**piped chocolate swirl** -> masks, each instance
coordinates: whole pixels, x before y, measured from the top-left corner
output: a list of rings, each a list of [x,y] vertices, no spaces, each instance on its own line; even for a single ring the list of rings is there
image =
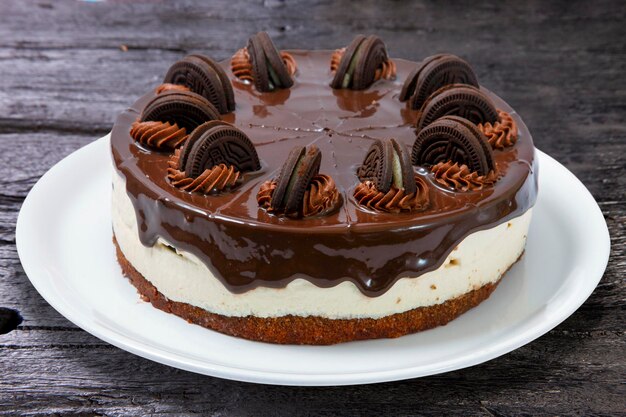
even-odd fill
[[[154,121],[148,121],[142,122],[136,121],[131,128],[130,135],[138,142],[150,148],[158,150],[172,150],[178,147],[184,143],[188,136],[185,128],[180,128],[176,123],[172,124],[168,122]]]
[[[354,191],[354,199],[362,206],[376,211],[392,213],[399,213],[423,211],[428,207],[429,201],[429,192],[427,183],[420,177],[416,176],[413,180],[416,190],[410,193],[403,188],[399,188],[395,185],[391,186],[388,191],[384,192],[378,189],[373,181],[367,180],[358,184]]]
[[[506,112],[498,109],[498,120],[493,123],[490,122],[478,123],[477,127],[484,134],[492,148],[501,150],[507,147],[513,146],[516,142],[518,137],[518,130],[515,120]]]
[[[169,165],[167,173],[168,177],[172,185],[182,190],[207,195],[212,193],[216,193],[233,188],[237,185],[241,174],[233,165],[227,165],[222,163],[206,169],[199,175],[195,177],[188,176],[185,172],[180,170],[179,163],[181,150],[177,149],[168,164]]]

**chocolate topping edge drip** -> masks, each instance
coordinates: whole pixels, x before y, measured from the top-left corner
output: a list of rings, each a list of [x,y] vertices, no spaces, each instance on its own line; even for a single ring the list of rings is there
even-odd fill
[[[120,115],[112,131],[112,152],[117,170],[126,180],[127,192],[135,208],[142,244],[151,247],[159,236],[179,248],[198,256],[224,285],[233,293],[242,293],[258,287],[282,288],[294,279],[303,278],[322,288],[332,287],[344,281],[352,281],[364,295],[374,297],[383,294],[401,277],[417,276],[437,268],[457,244],[470,233],[492,227],[522,214],[534,204],[537,192],[536,165],[531,137],[523,122],[507,104],[488,92],[498,107],[511,114],[519,129],[519,138],[514,146],[493,153],[502,176],[490,189],[460,196],[435,185],[432,175],[419,169],[417,173],[429,184],[431,207],[424,212],[399,215],[368,212],[358,208],[349,191],[359,182],[352,170],[362,160],[364,148],[360,127],[366,124],[383,127],[367,135],[390,134],[410,147],[409,131],[416,115],[402,112],[404,105],[387,94],[378,101],[380,108],[397,110],[397,114],[386,111],[367,115],[368,120],[349,119],[333,125],[329,119],[343,110],[330,108],[336,99],[327,83],[328,64],[332,51],[290,51],[303,66],[300,71],[299,97],[308,95],[327,104],[324,113],[331,133],[342,126],[342,133],[323,143],[325,154],[336,148],[339,161],[329,158],[324,160],[321,171],[331,173],[344,200],[343,209],[325,216],[280,222],[257,208],[256,192],[264,181],[271,178],[292,146],[305,134],[293,132],[293,139],[271,142],[270,137],[284,137],[286,130],[264,129],[248,125],[276,126],[282,119],[288,128],[295,111],[307,116],[308,109],[293,105],[293,112],[257,113],[259,106],[271,104],[270,95],[253,96],[244,87],[234,89],[238,106],[234,122],[254,140],[265,167],[261,172],[244,178],[244,182],[235,194],[206,197],[190,195],[173,187],[167,180],[167,156],[141,151],[129,136],[130,126],[154,92],[144,96],[128,111]],[[371,103],[370,89],[349,95],[356,105],[365,108]],[[395,59],[400,80],[417,64]],[[391,89],[399,91],[400,86],[395,83]]]

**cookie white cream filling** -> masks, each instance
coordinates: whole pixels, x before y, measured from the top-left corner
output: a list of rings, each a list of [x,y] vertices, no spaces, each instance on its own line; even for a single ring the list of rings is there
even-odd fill
[[[164,245],[170,244],[160,239],[153,247],[145,247],[139,240],[135,211],[127,194],[123,178],[114,172],[113,181],[112,217],[114,233],[121,250],[129,262],[168,299],[193,305],[214,313],[227,316],[243,316],[272,317],[288,315],[325,317],[335,319],[378,318],[420,307],[439,304],[496,281],[518,258],[524,250],[532,210],[528,210],[525,214],[490,229],[473,233],[465,238],[438,269],[414,278],[403,278],[396,282],[390,290],[378,297],[366,297],[351,282],[344,282],[334,287],[322,289],[302,279],[295,279],[286,288],[276,289],[260,287],[242,294],[232,294],[223,285],[199,259],[190,253],[182,252],[175,253]]]

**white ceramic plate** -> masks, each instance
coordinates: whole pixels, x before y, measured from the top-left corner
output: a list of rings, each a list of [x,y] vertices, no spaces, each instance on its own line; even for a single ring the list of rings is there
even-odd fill
[[[224,378],[262,383],[292,385],[337,385],[382,382],[430,375],[475,365],[505,354],[543,335],[571,315],[590,295],[602,276],[608,260],[610,242],[606,223],[594,199],[573,174],[549,156],[538,151],[540,169],[539,196],[535,208],[525,256],[512,269],[489,299],[448,325],[402,338],[347,343],[333,346],[282,346],[242,340],[205,329],[163,312],[140,300],[135,288],[124,278],[116,261],[111,236],[110,201],[112,167],[107,136],[75,152],[50,169],[33,188],[23,204],[17,223],[17,247],[23,267],[35,288],[62,315],[91,334],[118,347],[151,360],[186,370]]]

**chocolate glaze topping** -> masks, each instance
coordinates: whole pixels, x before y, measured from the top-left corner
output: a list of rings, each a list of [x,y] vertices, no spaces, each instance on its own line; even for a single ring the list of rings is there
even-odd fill
[[[503,100],[483,88],[498,108],[511,114],[519,129],[518,140],[513,146],[494,151],[495,166],[501,176],[495,184],[482,190],[458,193],[439,185],[430,171],[416,167],[416,174],[428,184],[429,206],[425,211],[395,214],[376,212],[359,205],[352,196],[359,181],[355,173],[374,138],[394,137],[410,151],[416,136],[414,127],[418,114],[398,100],[403,80],[418,64],[396,58],[397,81],[380,80],[364,91],[334,90],[328,86],[333,76],[329,68],[332,51],[290,51],[298,64],[299,72],[291,88],[263,94],[232,76],[228,62],[221,63],[234,85],[236,111],[222,116],[223,120],[234,124],[248,135],[255,145],[262,164],[262,170],[243,174],[243,183],[233,191],[209,196],[182,191],[171,185],[167,178],[168,154],[146,151],[129,136],[131,126],[154,93],[145,95],[118,117],[111,135],[112,152],[116,170],[126,179],[126,187],[135,209],[139,226],[139,238],[144,245],[152,246],[159,236],[177,248],[195,254],[232,293],[242,293],[260,286],[280,288],[297,278],[303,278],[320,287],[331,287],[347,280],[353,282],[363,294],[373,297],[383,294],[400,278],[419,275],[437,268],[462,239],[473,232],[489,228],[520,215],[535,204],[537,190],[537,171],[531,135],[521,119]],[[328,215],[292,219],[269,214],[258,206],[256,195],[262,183],[276,176],[288,153],[295,145],[319,147],[324,156],[320,170],[333,178],[342,197],[343,205]]]

